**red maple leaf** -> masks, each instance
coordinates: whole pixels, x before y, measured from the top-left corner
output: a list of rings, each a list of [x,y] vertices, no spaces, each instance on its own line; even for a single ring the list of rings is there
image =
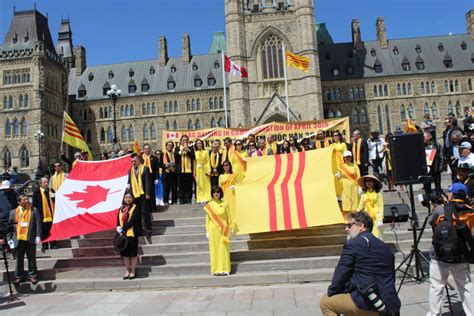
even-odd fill
[[[93,186],[88,185],[84,190],[86,192],[80,192],[74,191],[70,194],[65,194],[65,196],[71,200],[76,202],[76,206],[79,208],[83,208],[88,209],[96,205],[101,202],[106,201],[108,194],[119,192],[119,191],[109,193],[110,189],[105,189],[99,185]]]

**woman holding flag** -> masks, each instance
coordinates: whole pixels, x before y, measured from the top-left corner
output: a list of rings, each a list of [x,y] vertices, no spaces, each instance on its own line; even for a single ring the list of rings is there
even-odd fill
[[[336,173],[336,177],[339,178],[342,185],[342,212],[345,219],[347,214],[354,211],[358,209],[359,203],[359,188],[358,180],[360,176],[360,172],[358,166],[352,162],[352,153],[349,151],[345,151],[343,155],[344,163],[338,167],[338,172]]]
[[[381,182],[375,177],[371,175],[369,175],[359,178],[358,182],[360,187],[362,188],[364,192],[360,198],[360,202],[358,207],[358,211],[365,211],[369,214],[373,221],[374,222],[372,234],[383,241],[383,227],[384,207],[383,196],[381,190],[383,186]]]
[[[341,133],[337,130],[333,132],[333,142],[331,146],[334,148],[334,153],[335,157],[333,166],[333,170],[337,171],[339,166],[344,163],[343,157],[344,151],[345,153],[348,149],[347,148],[347,144],[343,141]],[[341,197],[343,189],[342,184],[342,182],[336,176],[335,180],[336,196]]]
[[[232,216],[231,217],[233,220],[235,217],[236,199],[235,194],[235,186],[237,179],[237,173],[234,173],[232,169],[232,164],[228,161],[226,161],[222,164],[224,173],[219,176],[219,185],[223,192],[223,196],[222,197],[229,205],[230,212]],[[231,229],[234,230],[234,223],[231,224]]]
[[[196,180],[196,203],[204,203],[210,200],[211,196],[211,189],[210,176],[211,172],[208,152],[205,150],[203,140],[197,139],[194,145],[195,152],[194,169],[193,167],[195,182]]]
[[[204,207],[206,214],[206,236],[209,241],[210,262],[211,268],[210,270],[212,275],[217,276],[228,276],[231,270],[230,255],[230,232],[232,220],[228,202],[222,200],[223,195],[223,191],[221,187],[216,186],[212,188],[212,200]]]

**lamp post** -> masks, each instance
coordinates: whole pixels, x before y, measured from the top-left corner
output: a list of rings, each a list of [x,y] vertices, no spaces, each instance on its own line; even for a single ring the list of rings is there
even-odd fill
[[[35,179],[38,180],[43,176],[42,170],[41,157],[41,145],[44,139],[45,139],[45,135],[41,130],[37,130],[34,135],[35,138],[38,142],[38,165],[37,170],[35,175]]]
[[[118,90],[116,85],[112,85],[110,90],[107,91],[107,94],[112,101],[113,105],[113,130],[114,134],[113,141],[113,148],[114,152],[116,150],[116,146],[118,142],[116,124],[116,103],[119,98],[122,92],[119,88]],[[121,147],[119,143],[119,148]]]

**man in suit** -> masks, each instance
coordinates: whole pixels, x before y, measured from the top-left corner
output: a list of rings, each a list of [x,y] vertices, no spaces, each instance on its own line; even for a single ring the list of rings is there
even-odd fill
[[[163,171],[163,200],[166,205],[170,203],[170,193],[171,195],[171,204],[176,204],[178,199],[176,166],[174,154],[174,144],[171,140],[166,143],[166,149],[163,154],[162,165],[161,167]]]
[[[268,135],[267,137],[267,141],[265,151],[265,155],[275,155],[279,154],[279,147],[277,143],[276,143],[273,135]]]
[[[150,210],[150,205],[152,196],[153,186],[153,182],[152,177],[148,168],[143,163],[143,157],[135,154],[132,157],[132,167],[129,172],[129,178],[128,183],[135,199],[135,203],[139,204],[142,215],[144,232],[147,237],[150,237],[152,234],[152,224]]]
[[[353,131],[351,146],[352,149],[353,161],[359,168],[361,176],[368,175],[368,168],[369,164],[368,159],[368,146],[366,141],[362,137],[359,130],[357,129]]]
[[[392,315],[399,313],[401,303],[396,292],[395,282],[394,254],[386,244],[371,233],[373,222],[371,218],[365,211],[360,212],[351,212],[348,217],[348,222],[346,226],[346,231],[348,235],[348,240],[344,247],[343,251],[326,295],[321,298],[320,307],[324,316],[344,314],[349,315],[379,315],[375,308],[362,292],[369,287],[376,289],[376,293],[385,306],[385,312]]]
[[[187,135],[182,135],[180,141],[180,145],[175,150],[175,159],[178,181],[178,187],[180,203],[183,204],[190,204],[192,201],[193,185],[194,181],[193,170],[193,164],[195,157],[193,148],[189,144],[189,139]]]
[[[33,207],[37,209],[41,219],[42,231],[41,239],[43,240],[46,239],[50,232],[52,225],[55,211],[54,196],[55,191],[50,189],[48,179],[43,177],[39,181],[39,185],[38,189],[34,192],[33,197]],[[43,253],[47,248],[57,249],[56,241],[49,243],[42,243],[41,249]]]
[[[143,163],[149,170],[153,183],[152,197],[150,199],[150,207],[152,211],[156,211],[156,200],[154,186],[158,184],[159,178],[159,158],[152,154],[151,146],[148,144],[144,144],[143,149],[142,157],[144,162]]]
[[[16,264],[14,285],[19,285],[24,278],[24,258],[26,254],[28,261],[28,278],[32,284],[36,284],[38,281],[37,277],[36,250],[36,245],[41,242],[42,227],[41,226],[41,218],[36,208],[32,207],[27,196],[21,193],[18,198],[19,206],[10,212],[9,221],[11,223],[16,223],[13,228],[12,232],[8,233],[7,238],[10,248],[16,250]]]

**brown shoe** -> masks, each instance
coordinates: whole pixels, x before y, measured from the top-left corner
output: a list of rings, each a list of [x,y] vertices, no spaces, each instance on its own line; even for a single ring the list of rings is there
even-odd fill
[[[38,279],[33,277],[30,279],[30,281],[33,285],[38,283]]]
[[[15,285],[20,285],[21,281],[21,278],[15,278],[14,282],[12,283]]]

